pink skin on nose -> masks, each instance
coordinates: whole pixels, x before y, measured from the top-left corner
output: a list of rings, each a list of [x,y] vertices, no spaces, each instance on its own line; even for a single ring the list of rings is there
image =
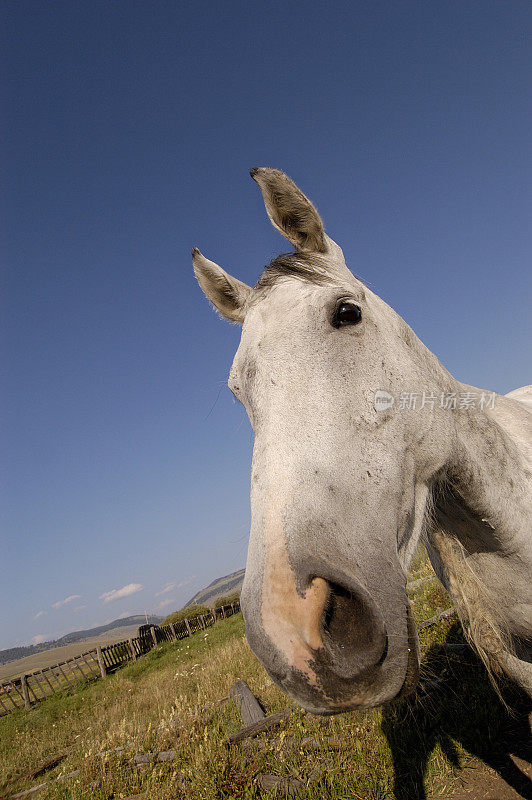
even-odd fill
[[[261,611],[263,628],[265,632],[284,656],[291,667],[305,674],[309,683],[316,686],[316,675],[308,663],[315,658],[313,652],[323,646],[319,625],[329,590],[328,584],[324,579],[317,577],[313,579],[303,597],[298,593],[294,574],[290,566],[285,541],[281,515],[271,506],[264,519],[265,568],[262,589],[262,602]]]

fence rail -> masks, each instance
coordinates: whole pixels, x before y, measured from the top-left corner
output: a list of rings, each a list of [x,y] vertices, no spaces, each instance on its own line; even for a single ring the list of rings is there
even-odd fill
[[[152,626],[147,634],[89,650],[55,665],[28,673],[10,681],[0,684],[0,717],[22,708],[29,710],[37,703],[60,691],[74,688],[81,683],[104,677],[129,661],[135,661],[158,644],[165,641],[177,641],[188,637],[199,631],[211,626],[218,620],[231,616],[240,610],[239,601],[229,604],[210,613],[190,619],[186,619],[163,627]]]

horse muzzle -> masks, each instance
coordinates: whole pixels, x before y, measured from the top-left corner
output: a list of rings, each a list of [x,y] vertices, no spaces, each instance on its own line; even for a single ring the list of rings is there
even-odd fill
[[[246,634],[251,647],[274,681],[304,708],[317,714],[328,714],[378,705],[407,690],[407,685],[417,680],[417,657],[408,614],[409,605],[405,595],[402,599],[403,606],[402,621],[390,635],[384,618],[376,601],[360,582],[329,574],[326,578],[316,575],[309,579],[305,591],[290,590],[285,582],[279,595],[279,586],[265,587],[259,596],[256,582],[246,580],[241,599],[246,625]],[[398,628],[402,628],[405,647],[400,656],[391,650],[391,639],[396,650]]]

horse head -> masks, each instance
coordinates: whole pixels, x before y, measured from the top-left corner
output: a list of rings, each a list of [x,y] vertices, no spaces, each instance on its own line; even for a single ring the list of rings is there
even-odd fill
[[[261,189],[270,221],[296,250],[273,260],[252,289],[194,250],[194,271],[205,294],[223,316],[243,325],[241,340],[230,372],[229,387],[247,411],[254,433],[251,491],[252,520],[246,572],[241,599],[249,644],[274,680],[304,708],[324,714],[381,704],[409,690],[417,680],[419,653],[417,635],[406,591],[406,572],[424,525],[432,482],[445,462],[453,435],[449,414],[433,405],[431,413],[404,413],[396,399],[407,390],[431,396],[450,387],[453,379],[398,314],[350,272],[340,247],[328,237],[316,208],[288,177],[276,169],[262,168],[250,172]]]

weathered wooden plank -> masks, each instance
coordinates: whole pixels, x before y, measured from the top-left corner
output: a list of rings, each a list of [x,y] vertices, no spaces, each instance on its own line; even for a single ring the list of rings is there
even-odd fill
[[[136,765],[142,765],[155,762],[161,762],[161,763],[173,760],[177,757],[177,751],[172,749],[173,750],[155,752],[141,753],[137,753],[133,758],[133,763]]]
[[[44,787],[50,786],[50,782],[45,782],[36,785],[28,789],[18,793],[14,795],[9,796],[8,800],[16,800],[19,798],[23,798],[28,797],[36,793],[41,791]],[[75,777],[80,774],[78,769],[73,771],[59,776],[54,780],[60,782],[70,778]]]
[[[89,665],[91,669],[92,673],[95,678],[99,678],[101,676],[97,656],[95,650],[90,653]]]
[[[78,665],[81,671],[84,675],[86,680],[90,680],[93,674],[91,669],[84,657],[78,657]],[[82,663],[83,665],[84,668],[82,668]],[[87,672],[84,671],[87,670]]]
[[[157,762],[167,762],[173,760],[177,757],[177,751],[172,749],[171,750],[163,751],[158,752],[156,758]]]
[[[18,709],[22,707],[21,705],[16,702],[13,696],[17,697],[19,696],[17,692],[9,691],[7,691],[5,695],[10,701],[15,709]]]
[[[273,792],[280,793],[284,796],[295,796],[300,793],[306,788],[304,782],[295,776],[278,776],[271,774],[259,774],[256,778],[256,783],[263,792]]]
[[[8,709],[6,705],[3,703],[3,699],[4,693],[2,690],[0,693],[0,704],[2,707],[5,713],[6,714],[10,713],[10,709]]]
[[[49,674],[55,683],[55,692],[61,691],[64,688],[62,682],[57,674],[56,675],[55,669],[56,669],[55,665],[51,667],[50,666],[48,675]]]
[[[76,684],[72,684],[68,678],[66,673],[65,672],[62,668],[62,664],[57,664],[59,665],[56,665],[65,679],[69,687],[72,688]]]
[[[21,685],[24,702],[24,706],[26,710],[31,710],[31,705],[28,688],[27,675],[21,675]]]
[[[424,629],[431,626],[435,624],[441,620],[451,616],[457,612],[454,606],[441,612],[433,617],[423,621],[417,624],[418,629]]]
[[[415,590],[425,583],[430,582],[436,580],[436,575],[430,575],[418,579],[411,582],[407,583],[406,588],[408,592]]]
[[[77,658],[73,658],[71,662],[79,671],[82,675],[84,680],[87,680],[87,677],[84,672]]]
[[[91,679],[95,677],[100,677],[99,672],[95,674],[93,663],[87,659],[87,656],[83,656],[82,660],[84,664],[87,668],[89,674],[89,678]]]
[[[33,683],[36,684],[40,691],[42,695],[41,699],[45,699],[47,696],[46,692],[43,688],[38,678],[36,673],[33,673],[32,676]],[[35,691],[34,694],[37,698]]]
[[[31,779],[35,779],[39,777],[47,771],[53,769],[67,757],[68,753],[61,753],[41,764],[31,772],[29,776]]]
[[[44,782],[28,789],[15,794],[10,796],[7,800],[15,800],[19,798],[23,798],[28,797],[40,791],[48,785]]]
[[[104,659],[104,661],[106,668],[111,669],[115,665],[114,656],[113,658],[112,648],[108,647],[103,647],[105,648],[101,648],[102,655]]]
[[[101,647],[96,648],[97,659],[101,677],[105,678],[107,673],[106,670],[105,662],[103,657]]]
[[[33,676],[28,676],[28,690],[31,695],[33,695],[34,700],[36,703],[43,699],[42,697],[38,697],[34,689],[30,680],[30,678],[33,679]],[[30,699],[31,701],[31,697],[30,695]]]
[[[267,717],[255,723],[246,727],[234,734],[226,738],[226,744],[229,746],[236,744],[245,739],[254,737],[265,731],[278,726],[284,722],[289,716],[289,711],[284,711]]]
[[[466,643],[452,643],[446,642],[438,645],[438,649],[450,655],[464,656],[465,655],[473,655],[473,651],[470,646]]]
[[[52,685],[46,674],[46,670],[40,670],[40,674],[46,682],[50,688],[52,694],[56,692],[56,690]]]
[[[74,770],[74,771],[60,775],[54,780],[59,781],[63,781],[70,778],[75,777],[79,774],[79,770]]]
[[[11,705],[16,709],[22,707],[14,701],[13,696],[12,688],[10,684],[3,684],[4,691],[2,696],[10,701]],[[15,693],[15,697],[18,698],[18,694]]]
[[[16,696],[23,700],[23,697],[22,692],[20,686],[20,681],[19,679],[15,679],[9,684],[12,692],[14,692]]]
[[[266,715],[258,700],[252,692],[248,684],[242,680],[238,680],[229,688],[229,696],[234,700],[243,722],[245,726],[251,725],[265,718]]]

